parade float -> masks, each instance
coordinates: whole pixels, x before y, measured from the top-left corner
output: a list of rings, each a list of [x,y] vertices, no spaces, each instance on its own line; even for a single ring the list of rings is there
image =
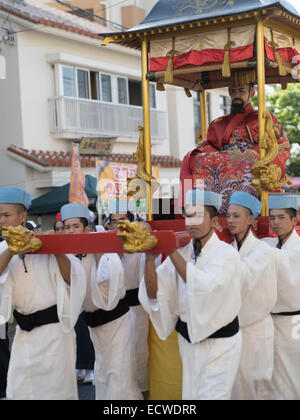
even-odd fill
[[[259,195],[263,205],[262,212],[255,228],[258,238],[271,235],[268,222],[268,197],[270,192],[282,193],[284,185],[289,182],[285,172],[285,162],[288,156],[287,145],[280,142],[276,125],[266,107],[265,84],[280,84],[282,89],[286,89],[288,83],[299,83],[300,79],[300,15],[287,1],[257,0],[159,0],[145,20],[135,27],[125,32],[105,34],[103,45],[115,43],[141,51],[141,63],[143,102],[143,142],[144,156],[143,163],[146,175],[148,204],[148,221],[153,220],[151,183],[148,178],[151,173],[151,130],[149,92],[149,81],[156,82],[157,89],[163,91],[168,84],[183,88],[188,96],[192,96],[190,90],[199,91],[201,102],[201,138],[205,141],[207,130],[207,118],[206,91],[210,89],[255,83],[258,90],[258,120],[257,147],[249,156],[249,149],[236,156],[221,156],[223,152],[217,154],[202,153],[198,162],[199,169],[194,178],[208,179],[209,175],[207,171],[208,162],[215,170],[219,158],[224,169],[218,178],[218,184],[230,173],[231,185],[227,184],[222,191],[210,182],[210,189],[223,193],[227,189],[231,193],[238,188]],[[151,398],[166,399],[180,397],[180,360],[176,349],[176,334],[164,343],[160,342],[152,328],[150,328],[149,344],[150,348],[149,381]],[[219,236],[225,240],[230,240],[225,218],[219,217]],[[160,229],[167,223],[175,231],[180,231],[183,225],[181,221],[156,222],[153,228]],[[248,188],[239,182],[247,174]]]
[[[234,156],[223,156],[223,171],[217,175],[219,183],[231,170],[230,179],[236,182],[237,186],[228,186],[229,194],[236,189],[245,189],[237,181],[243,177],[243,171],[249,175],[245,183],[251,181],[248,192],[259,195],[263,204],[262,216],[268,216],[268,192],[281,191],[288,182],[285,172],[285,161],[288,156],[288,144],[282,144],[276,141],[277,129],[266,109],[265,84],[280,84],[282,89],[286,89],[288,83],[299,83],[300,18],[298,13],[287,1],[235,0],[211,0],[207,1],[195,0],[160,0],[142,23],[125,32],[105,34],[103,45],[115,43],[141,51],[142,80],[144,121],[143,136],[145,173],[151,174],[151,132],[149,93],[149,81],[156,82],[157,89],[164,90],[167,84],[183,88],[189,97],[192,90],[199,91],[201,100],[201,136],[204,141],[207,132],[206,91],[211,89],[253,83],[258,87],[258,116],[259,126],[256,156],[251,155],[247,150],[238,158]],[[207,178],[208,174],[205,170],[211,156],[206,155],[198,164],[200,168],[194,178]],[[152,220],[151,193],[151,185],[148,179],[144,178],[148,184],[148,219]],[[224,192],[211,184],[209,189],[216,188],[216,192]],[[240,170],[232,171],[232,167],[238,166]],[[213,159],[218,159],[214,154]]]
[[[268,197],[270,193],[283,193],[283,187],[288,181],[283,163],[288,157],[286,144],[278,142],[277,128],[266,108],[265,84],[280,84],[284,90],[288,83],[300,83],[300,15],[287,1],[265,0],[159,0],[147,17],[137,26],[127,31],[103,34],[103,45],[117,44],[140,51],[143,101],[143,125],[140,129],[140,141],[135,157],[138,168],[136,178],[130,182],[144,182],[144,194],[147,199],[147,218],[152,228],[152,233],[141,231],[134,226],[123,229],[119,238],[115,232],[96,233],[92,235],[67,235],[58,242],[55,235],[39,236],[43,243],[39,253],[88,253],[121,252],[125,249],[131,252],[144,252],[151,249],[155,252],[168,253],[187,243],[189,238],[185,231],[184,219],[173,216],[167,220],[155,220],[153,213],[152,186],[156,184],[152,178],[149,82],[156,82],[157,89],[163,91],[168,85],[180,87],[190,96],[192,90],[199,92],[201,100],[201,137],[204,142],[207,133],[206,90],[242,84],[256,83],[258,91],[258,118],[257,147],[239,152],[239,159],[227,152],[221,152],[217,155],[200,154],[199,170],[193,178],[193,182],[198,178],[210,179],[206,172],[208,160],[212,166],[221,158],[224,168],[217,179],[221,181],[230,174],[230,193],[237,189],[243,189],[245,184],[239,184],[241,179],[247,183],[249,192],[259,195],[263,205],[262,216],[258,219],[255,231],[258,237],[271,236],[268,221]],[[181,365],[175,331],[165,343],[158,339],[152,326],[150,326],[149,343],[150,356],[149,365],[150,399],[181,399]],[[220,216],[217,231],[222,240],[232,240],[226,227],[226,219]],[[217,185],[213,185],[216,192],[222,192]],[[147,241],[149,248],[143,246]]]

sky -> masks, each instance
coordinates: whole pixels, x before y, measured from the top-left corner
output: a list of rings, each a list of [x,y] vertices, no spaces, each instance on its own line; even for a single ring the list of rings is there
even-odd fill
[[[300,0],[286,0],[295,7],[299,12],[300,14]]]

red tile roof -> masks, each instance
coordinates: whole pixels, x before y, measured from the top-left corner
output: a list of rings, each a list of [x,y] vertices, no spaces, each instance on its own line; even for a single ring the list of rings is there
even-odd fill
[[[107,28],[103,25],[91,22],[83,18],[72,15],[69,13],[33,0],[29,1],[23,0],[14,1],[10,0],[0,0],[0,10],[2,10],[10,15],[16,16],[33,23],[61,29],[71,32],[97,39],[103,39],[97,34],[107,31]]]
[[[44,167],[48,167],[52,168],[59,167],[71,167],[72,152],[32,150],[25,149],[17,146],[12,145],[7,148],[8,151],[28,160]],[[114,162],[135,164],[132,154],[110,153],[112,154],[94,155],[81,155],[81,168],[91,167],[95,167],[95,161],[99,159]],[[181,168],[181,160],[171,156],[164,156],[152,155],[152,165],[164,168]]]

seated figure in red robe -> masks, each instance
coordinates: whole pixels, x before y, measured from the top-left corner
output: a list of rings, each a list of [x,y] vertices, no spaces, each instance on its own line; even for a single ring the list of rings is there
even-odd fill
[[[220,213],[226,213],[230,196],[233,192],[238,190],[245,191],[257,197],[257,192],[252,183],[254,177],[251,172],[251,168],[259,159],[258,112],[253,108],[251,101],[255,94],[254,83],[229,88],[232,103],[230,114],[215,120],[209,126],[206,139],[200,143],[198,147],[190,152],[185,156],[182,164],[180,178],[184,187],[184,180],[191,180],[195,184],[196,179],[203,179],[204,189],[223,194],[223,202]],[[276,138],[278,143],[279,153],[272,163],[278,166],[281,170],[282,179],[284,179],[286,171],[286,162],[289,157],[290,146],[281,126],[273,114],[272,115]]]

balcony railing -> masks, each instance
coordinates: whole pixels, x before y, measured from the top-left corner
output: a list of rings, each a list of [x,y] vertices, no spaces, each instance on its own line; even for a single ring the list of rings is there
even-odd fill
[[[97,101],[66,97],[49,98],[50,108],[51,132],[56,134],[71,133],[87,136],[138,137],[138,126],[143,124],[143,114],[142,107]],[[165,111],[151,109],[151,137],[154,139],[160,139],[162,140],[167,138],[167,116]]]

